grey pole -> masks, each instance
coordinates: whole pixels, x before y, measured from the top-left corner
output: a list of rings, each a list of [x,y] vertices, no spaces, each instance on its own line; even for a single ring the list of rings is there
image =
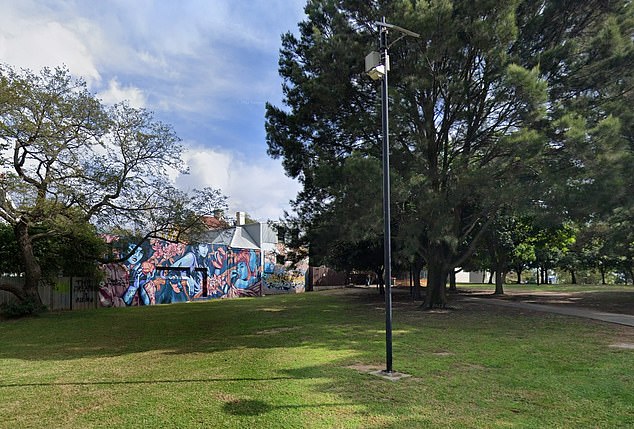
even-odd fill
[[[380,48],[385,69],[385,73],[382,82],[382,123],[383,145],[383,199],[384,221],[384,261],[386,324],[386,373],[392,373],[393,369],[392,364],[392,307],[391,284],[391,223],[390,194],[389,129],[389,122],[388,117],[389,111],[388,88],[388,75],[389,63],[387,37],[388,28],[382,25],[380,33]],[[382,22],[385,23],[384,16]]]

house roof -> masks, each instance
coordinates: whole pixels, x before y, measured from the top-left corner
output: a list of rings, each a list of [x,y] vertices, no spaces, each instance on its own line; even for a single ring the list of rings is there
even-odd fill
[[[209,243],[213,245],[224,245],[235,248],[246,249],[259,249],[278,243],[276,230],[266,223],[254,223],[229,227],[225,220],[210,216],[203,217],[204,222],[209,228],[199,239],[200,242]],[[211,228],[211,225],[220,225],[216,228]]]
[[[207,215],[202,217],[202,221],[208,229],[212,230],[223,229],[228,227],[228,223],[222,219],[218,219],[217,217]]]
[[[205,233],[201,241],[209,242],[213,245],[225,245],[233,248],[246,249],[259,249],[257,241],[249,234],[245,228],[238,226],[221,230],[213,230]]]
[[[256,240],[250,235],[246,229],[240,226],[235,226],[234,231],[231,243],[231,247],[237,248],[248,249],[256,249],[260,248]]]

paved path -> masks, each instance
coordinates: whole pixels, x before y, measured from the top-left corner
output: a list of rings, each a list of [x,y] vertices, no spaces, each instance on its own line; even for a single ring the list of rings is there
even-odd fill
[[[634,315],[630,315],[613,313],[602,312],[580,307],[559,306],[551,305],[537,304],[484,297],[461,297],[463,301],[479,302],[502,306],[518,308],[536,311],[548,312],[577,317],[586,318],[633,327],[634,327]]]

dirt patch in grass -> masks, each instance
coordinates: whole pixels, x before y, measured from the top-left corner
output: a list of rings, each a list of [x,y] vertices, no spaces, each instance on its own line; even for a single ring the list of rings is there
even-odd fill
[[[256,334],[261,334],[266,335],[277,334],[290,331],[296,330],[299,328],[295,327],[277,327],[279,328],[274,328],[263,330],[256,332]]]
[[[346,368],[352,369],[360,372],[367,373],[378,371],[384,369],[382,366],[372,365],[359,364],[355,364],[353,365],[347,366]]]
[[[609,345],[609,347],[614,348],[623,349],[634,350],[634,343],[617,343]]]

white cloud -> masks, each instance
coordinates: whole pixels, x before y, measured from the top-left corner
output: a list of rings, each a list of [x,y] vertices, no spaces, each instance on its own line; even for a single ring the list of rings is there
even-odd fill
[[[18,1],[4,6],[0,18],[0,61],[10,64],[16,67],[23,67],[38,71],[45,66],[50,67],[65,65],[76,75],[81,76],[90,83],[100,80],[100,76],[90,51],[82,39],[81,32],[92,32],[90,23],[80,18],[74,18],[62,23],[54,18],[36,14],[30,15],[34,11],[29,9],[25,3],[23,8],[18,7]]]
[[[131,86],[121,86],[117,79],[113,78],[109,82],[108,88],[104,91],[97,94],[97,97],[107,104],[113,104],[124,101],[127,101],[130,106],[137,108],[146,107],[146,98],[142,91],[138,88]]]
[[[215,149],[193,148],[186,151],[183,157],[190,167],[191,173],[177,178],[176,185],[186,191],[196,188],[210,187],[220,189],[223,194],[229,196],[229,209],[231,213],[238,211],[246,211],[252,217],[262,221],[279,219],[283,214],[283,210],[290,210],[289,201],[295,198],[301,186],[295,181],[285,176],[279,162],[264,156],[255,156],[249,159],[245,159],[235,153]]]

